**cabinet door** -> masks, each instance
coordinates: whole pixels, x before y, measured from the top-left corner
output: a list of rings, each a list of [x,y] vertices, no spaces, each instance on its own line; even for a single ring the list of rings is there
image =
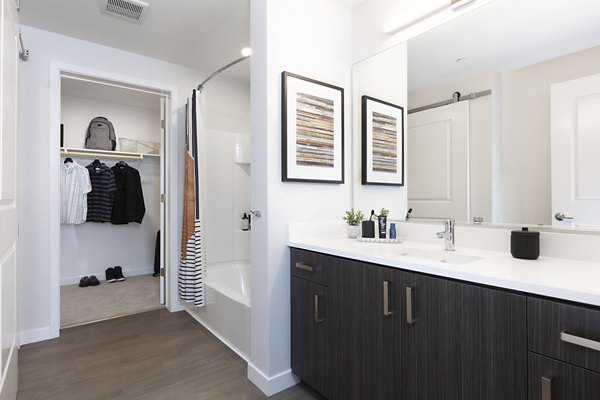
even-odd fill
[[[291,298],[291,360],[292,370],[304,382],[322,394],[326,394],[327,376],[327,341],[327,287],[313,283],[297,277],[292,277]]]
[[[575,366],[539,355],[529,352],[529,365],[528,369],[529,375],[529,400],[598,400],[600,397],[600,374]]]
[[[344,260],[335,264],[329,271],[330,329],[330,359],[336,366],[331,368],[331,383],[330,398],[347,400],[354,399],[398,400],[400,396],[400,357],[401,351],[400,340],[401,318],[399,297],[402,275],[399,270],[363,263]]]
[[[372,328],[370,329],[373,353],[373,368],[374,378],[373,399],[382,400],[399,400],[401,396],[401,334],[403,313],[401,306],[403,302],[401,296],[404,285],[403,277],[405,273],[391,268],[364,266],[372,271],[367,277],[368,293],[367,292],[368,308],[370,312]]]
[[[526,297],[492,289],[414,274],[407,274],[407,286],[411,291],[405,312],[405,321],[402,337],[403,398],[414,400],[420,399],[453,400],[517,400],[526,398],[527,392],[526,303]],[[412,309],[407,309],[412,301]]]

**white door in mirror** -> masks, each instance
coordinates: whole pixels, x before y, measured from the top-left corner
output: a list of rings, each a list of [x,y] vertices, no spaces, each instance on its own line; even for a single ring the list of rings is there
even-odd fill
[[[452,218],[459,221],[469,221],[469,171],[468,167],[469,153],[469,100],[415,113],[408,116],[407,153],[407,184],[408,206],[413,209],[412,217]]]
[[[600,227],[600,74],[585,77],[551,85],[551,160],[553,225],[560,226]],[[557,218],[559,214],[564,218]]]

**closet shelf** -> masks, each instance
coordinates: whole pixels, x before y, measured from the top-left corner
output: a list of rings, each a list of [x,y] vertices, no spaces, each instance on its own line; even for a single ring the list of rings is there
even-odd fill
[[[145,154],[129,152],[111,151],[89,149],[73,148],[69,148],[61,147],[60,152],[62,155],[76,157],[85,157],[87,156],[101,158],[118,158],[137,159],[141,160],[145,158],[160,158],[160,155],[156,154]]]

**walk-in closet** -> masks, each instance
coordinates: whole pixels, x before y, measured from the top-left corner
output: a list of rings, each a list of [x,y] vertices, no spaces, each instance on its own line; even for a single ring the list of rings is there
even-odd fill
[[[61,328],[137,313],[163,307],[164,301],[164,278],[161,278],[164,232],[163,190],[165,179],[164,140],[165,95],[141,88],[75,74],[62,74],[60,86],[60,165],[61,218],[60,233],[60,324]]]

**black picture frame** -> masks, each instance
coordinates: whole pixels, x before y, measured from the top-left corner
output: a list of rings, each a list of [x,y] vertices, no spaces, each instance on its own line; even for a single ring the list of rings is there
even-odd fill
[[[345,180],[344,161],[344,88],[288,72],[282,71],[282,182],[301,182],[343,184]],[[299,123],[304,129],[299,139],[298,131]]]
[[[362,124],[361,145],[361,180],[363,185],[404,186],[404,107],[365,95],[361,99],[361,120]],[[373,124],[376,116],[380,125],[378,131],[377,146],[375,146]]]

